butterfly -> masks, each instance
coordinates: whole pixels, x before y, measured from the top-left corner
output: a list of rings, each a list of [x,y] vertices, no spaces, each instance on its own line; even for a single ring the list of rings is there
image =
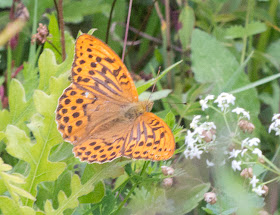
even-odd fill
[[[126,67],[118,56],[113,50],[100,40],[88,34],[83,34],[78,37],[75,46],[75,55],[72,67],[72,83],[64,91],[59,99],[56,111],[56,120],[59,130],[65,141],[72,143],[74,145],[73,152],[75,156],[89,163],[100,163],[109,162],[121,156],[136,159],[143,159],[156,161],[169,159],[173,155],[175,148],[175,141],[172,132],[166,123],[156,115],[150,112],[154,103],[150,101],[139,101],[137,91],[134,83]]]

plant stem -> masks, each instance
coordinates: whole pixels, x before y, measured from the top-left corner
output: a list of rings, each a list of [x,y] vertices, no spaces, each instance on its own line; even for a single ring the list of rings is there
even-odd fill
[[[60,31],[61,36],[60,41],[61,39],[62,55],[62,61],[65,61],[66,56],[65,43],[64,29],[63,12],[63,0],[59,0],[58,5],[58,12],[57,10],[58,15]]]
[[[129,24],[130,22],[131,12],[133,0],[130,0],[129,5],[127,20],[126,27],[124,42],[124,44],[122,56],[122,62],[124,62],[124,59],[126,47],[128,34]]]
[[[246,16],[245,29],[249,28],[248,27],[248,25],[250,21],[251,13],[253,11],[254,5],[253,7],[254,3],[255,0],[249,0],[248,3]],[[241,66],[242,65],[245,59],[246,52],[247,46],[247,36],[245,33],[245,36],[243,38],[243,46],[240,62]]]
[[[108,44],[109,36],[110,27],[112,18],[112,16],[116,2],[118,0],[114,0],[111,7],[110,14],[107,26],[106,35],[105,43]]]
[[[122,208],[129,198],[130,196],[133,192],[136,187],[137,187],[138,183],[135,183],[125,198],[121,203],[118,208],[113,214],[115,215],[119,213]],[[140,173],[140,176],[142,176],[142,175],[146,169],[150,162],[151,161],[145,161],[145,162]]]
[[[36,75],[32,72],[35,71],[33,68],[34,68],[36,60],[35,56],[36,50],[36,45],[31,42],[30,43],[29,51],[28,62],[28,68],[27,70],[23,70],[23,74],[25,79],[28,79],[28,77],[33,77],[31,76]],[[32,25],[32,35],[36,34],[37,28],[37,20],[38,4],[38,0],[34,0],[33,16]],[[31,72],[34,74],[29,73]]]
[[[9,95],[9,89],[11,80],[11,76],[12,72],[11,73],[12,65],[12,52],[10,44],[10,42],[8,42],[7,51],[7,91]]]
[[[268,184],[274,181],[279,180],[280,180],[280,179],[279,175],[278,177],[274,177],[276,178],[270,180],[263,183],[263,185]]]

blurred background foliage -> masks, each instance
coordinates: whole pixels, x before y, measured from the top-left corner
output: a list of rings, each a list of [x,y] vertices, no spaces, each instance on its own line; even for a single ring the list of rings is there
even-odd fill
[[[280,58],[280,9],[278,0],[134,0],[132,6],[125,58],[124,62],[134,78],[139,92],[147,91],[140,96],[147,98],[150,94],[150,88],[154,82],[149,80],[156,77],[158,69],[168,72],[156,85],[156,90],[153,94],[155,102],[153,111],[165,120],[173,130],[177,143],[177,153],[171,161],[152,163],[141,161],[124,161],[101,165],[96,164],[88,165],[81,163],[73,157],[71,145],[62,141],[54,123],[54,111],[62,91],[70,82],[70,74],[74,51],[74,41],[80,31],[87,33],[91,29],[96,28],[94,35],[104,41],[108,41],[108,45],[121,56],[123,48],[127,16],[129,9],[129,1],[117,0],[62,0],[66,55],[63,61],[61,35],[58,10],[60,1],[20,0],[0,0],[0,92],[1,100],[0,125],[1,155],[0,194],[1,212],[5,214],[73,214],[232,214],[255,214],[263,207],[271,213],[279,214],[279,184],[271,184],[269,196],[265,199],[247,194],[237,173],[233,174],[230,168],[212,173],[205,165],[206,156],[199,160],[186,160],[183,155],[185,131],[194,115],[203,114],[198,101],[200,97],[210,93],[216,95],[225,92],[233,93],[237,98],[236,104],[250,111],[252,122],[257,126],[253,134],[262,140],[261,149],[268,158],[279,164],[279,156],[276,152],[280,139],[267,134],[267,130],[274,112],[279,114],[280,96],[279,80]],[[224,191],[219,203],[213,206],[200,201],[212,185]],[[161,184],[164,177],[160,169],[160,165],[172,165],[175,171],[173,188],[164,188]],[[47,26],[49,34],[45,43],[31,43],[32,35],[36,34],[39,22]],[[217,124],[221,134],[224,130],[222,124]],[[27,156],[27,152],[32,152],[34,157]],[[26,7],[18,9],[19,3]],[[219,118],[213,113],[210,118]],[[50,175],[40,177],[42,173]],[[45,131],[52,131],[51,136]]]

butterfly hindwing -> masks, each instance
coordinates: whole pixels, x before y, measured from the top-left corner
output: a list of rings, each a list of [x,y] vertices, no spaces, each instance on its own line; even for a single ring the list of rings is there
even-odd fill
[[[175,144],[174,137],[169,127],[164,121],[154,114],[149,112],[146,112],[136,120],[133,126],[128,135],[126,142],[124,151],[123,156],[129,157],[135,159],[147,159],[156,161],[157,160],[166,160],[170,158],[173,154],[175,149]]]
[[[124,139],[120,136],[116,141],[112,142],[107,142],[105,139],[101,138],[93,138],[85,140],[83,143],[74,147],[73,151],[76,157],[79,157],[81,161],[86,161],[89,163],[102,163],[109,162],[121,156],[120,152],[124,143]]]

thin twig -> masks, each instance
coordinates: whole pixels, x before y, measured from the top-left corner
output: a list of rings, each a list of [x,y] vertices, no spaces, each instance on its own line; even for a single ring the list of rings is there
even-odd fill
[[[58,13],[59,24],[61,36],[60,40],[61,39],[62,55],[62,60],[64,61],[66,57],[65,42],[64,29],[63,12],[63,0],[59,0],[58,5],[58,9],[57,13]]]
[[[132,5],[133,0],[130,0],[129,5],[127,20],[125,35],[124,44],[122,56],[122,63],[124,60],[124,58],[126,46],[128,34],[128,29],[130,20]]]
[[[51,41],[47,39],[46,42],[48,42],[59,54],[60,56],[61,54],[61,53],[57,48],[52,42],[53,41]]]
[[[150,6],[149,6],[147,14],[146,14],[144,19],[139,29],[137,29],[134,31],[132,31],[136,33],[133,39],[132,40],[132,44],[128,49],[128,50],[125,55],[126,56],[130,51],[135,42],[142,31],[144,27],[144,25],[145,27],[150,16],[155,3],[158,0],[154,0],[152,5]],[[130,29],[133,27],[129,27]],[[133,29],[135,29],[134,27]]]
[[[140,36],[153,42],[160,44],[164,43],[163,42],[161,39],[154,37],[146,33],[141,31],[141,32],[137,33],[139,32],[137,31],[139,30],[133,27],[129,26],[129,30],[133,32],[138,34],[139,37]],[[172,45],[172,43],[170,48],[178,52],[183,53],[183,49],[178,46]],[[110,32],[113,32],[115,28],[115,25],[118,24],[124,27],[125,27],[125,24],[120,22],[115,22],[117,23],[113,23],[111,27]],[[135,41],[127,41],[127,45],[131,45],[129,46],[135,45],[139,45],[139,40]]]
[[[165,22],[165,21],[161,12],[160,9],[158,2],[156,0],[155,4],[155,8],[157,13],[159,17],[161,22]]]
[[[170,49],[171,45],[170,26],[171,28],[170,19],[170,4],[169,0],[165,0],[165,8],[166,32],[166,44],[167,60],[166,58],[167,63],[166,66],[169,67],[172,63],[172,54]],[[171,72],[167,74],[167,80],[168,88],[172,88],[172,74]]]
[[[108,44],[109,36],[109,31],[111,23],[113,11],[115,6],[115,4],[117,0],[114,0],[112,4],[112,5],[109,18],[107,26],[106,37],[106,41],[105,39],[106,44]]]

